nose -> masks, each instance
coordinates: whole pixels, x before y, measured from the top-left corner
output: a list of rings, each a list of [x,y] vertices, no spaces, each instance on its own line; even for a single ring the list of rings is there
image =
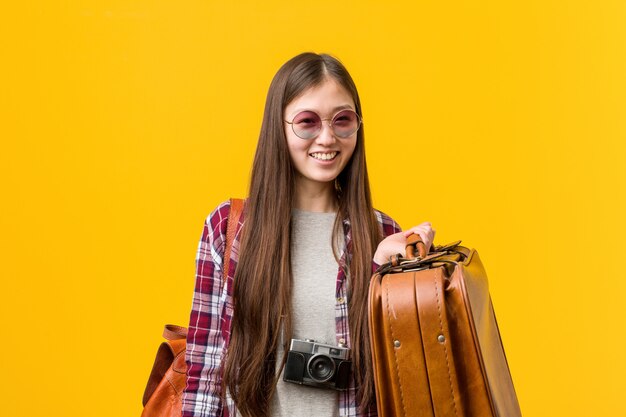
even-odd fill
[[[334,132],[330,123],[332,122],[322,121],[322,125],[321,130],[319,134],[316,138],[316,142],[321,145],[327,145],[325,146],[331,145],[336,142],[336,137],[334,136]]]

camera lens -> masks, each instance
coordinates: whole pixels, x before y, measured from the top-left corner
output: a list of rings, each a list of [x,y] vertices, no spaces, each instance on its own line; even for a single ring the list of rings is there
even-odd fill
[[[335,362],[329,357],[325,355],[315,355],[309,359],[308,366],[308,373],[312,379],[318,382],[325,382],[332,378],[334,374],[335,370]]]

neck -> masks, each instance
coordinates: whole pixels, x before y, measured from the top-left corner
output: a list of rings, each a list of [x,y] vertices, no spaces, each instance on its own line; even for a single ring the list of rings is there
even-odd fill
[[[338,204],[334,186],[334,182],[324,183],[313,182],[300,178],[296,181],[295,208],[305,211],[318,212],[327,212],[329,213],[338,211]]]

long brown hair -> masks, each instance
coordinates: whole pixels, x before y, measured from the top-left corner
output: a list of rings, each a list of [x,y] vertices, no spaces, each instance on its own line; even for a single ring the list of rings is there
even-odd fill
[[[282,325],[285,335],[285,353],[292,334],[291,280],[292,276],[290,257],[291,213],[294,204],[296,171],[290,159],[282,114],[289,103],[310,88],[319,85],[327,78],[333,78],[351,94],[358,114],[362,116],[360,101],[355,84],[344,66],[335,58],[326,54],[304,53],[292,58],[282,66],[272,80],[266,101],[261,131],[252,168],[249,194],[246,204],[239,260],[236,270],[233,293],[234,310],[230,341],[227,351],[224,368],[223,393],[228,389],[240,413],[245,417],[267,416],[278,378],[276,371],[276,353]],[[352,360],[357,389],[357,400],[363,409],[374,401],[373,378],[368,332],[367,309],[368,288],[373,254],[382,236],[372,206],[364,149],[364,129],[362,125],[357,134],[356,146],[351,158],[336,180],[339,209],[333,228],[333,252],[338,260],[337,236],[344,232],[343,219],[349,219],[352,246],[346,249],[352,256],[346,256],[348,272],[348,314]]]

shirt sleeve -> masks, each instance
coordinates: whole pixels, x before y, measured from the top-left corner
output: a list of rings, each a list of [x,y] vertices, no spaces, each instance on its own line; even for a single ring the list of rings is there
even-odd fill
[[[219,205],[206,219],[197,251],[196,260],[195,286],[188,330],[186,354],[187,372],[187,383],[183,396],[182,417],[215,417],[224,415],[221,395],[221,375],[220,368],[224,346],[221,328],[224,317],[224,307],[228,296],[224,285],[225,281],[222,269],[228,215],[230,208],[229,201]]]
[[[380,265],[373,260],[372,261],[372,273],[373,275],[376,271],[380,266]]]
[[[402,231],[401,226],[390,217],[381,211],[375,210],[376,217],[381,227],[383,239],[388,236]],[[376,273],[374,272],[381,266],[372,259],[372,274]]]

